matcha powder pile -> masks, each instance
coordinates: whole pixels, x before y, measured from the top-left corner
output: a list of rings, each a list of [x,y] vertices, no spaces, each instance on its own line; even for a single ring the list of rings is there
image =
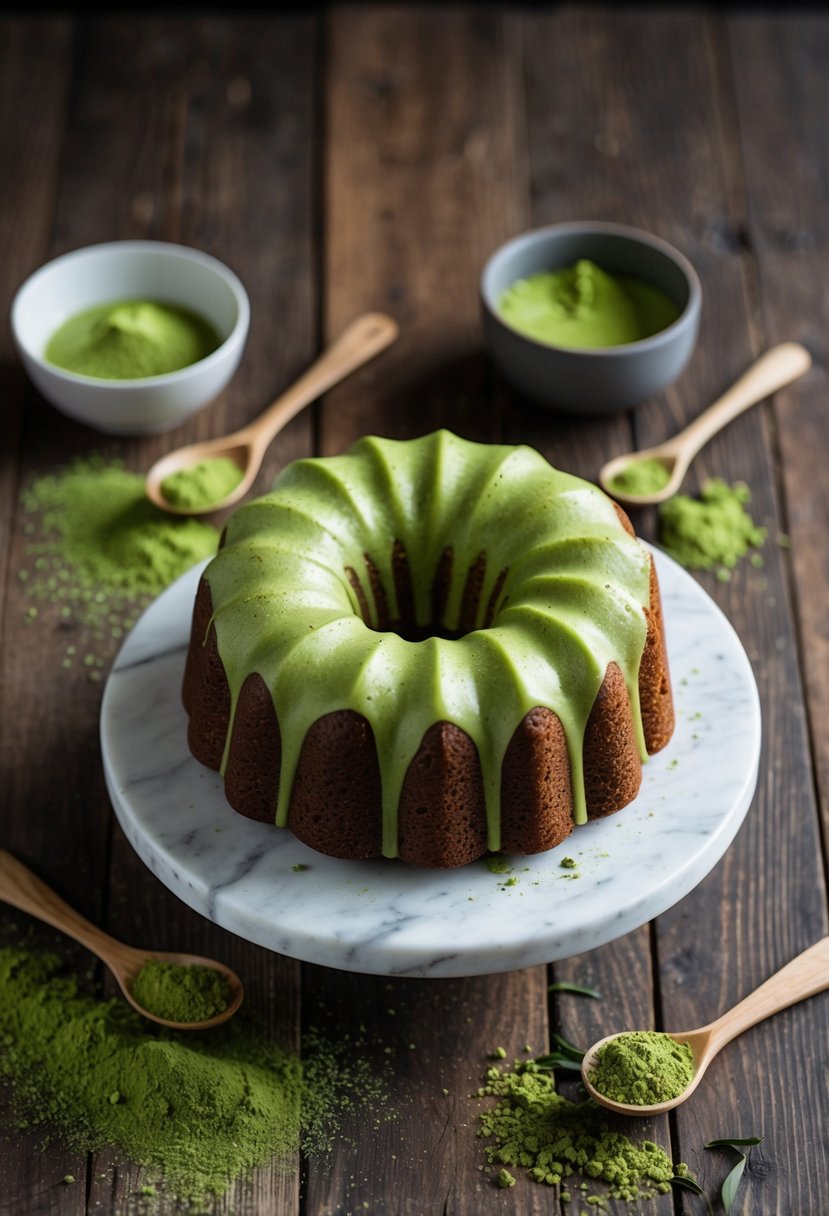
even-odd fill
[[[730,577],[730,571],[751,548],[762,546],[766,537],[766,529],[755,524],[747,509],[751,499],[749,487],[741,481],[731,485],[717,477],[704,482],[698,499],[683,495],[674,496],[659,507],[659,540],[668,553],[688,569],[716,569],[719,578],[726,580]]]
[[[33,481],[20,496],[25,514],[27,566],[18,573],[29,599],[60,606],[62,620],[88,628],[93,638],[119,638],[134,623],[138,612],[189,567],[217,550],[218,530],[197,520],[171,516],[159,510],[145,497],[143,477],[125,469],[122,463],[93,455]],[[27,616],[33,620],[39,612],[34,602],[27,608]],[[75,648],[68,647],[64,666],[71,666]]]
[[[523,1166],[535,1182],[562,1186],[562,1199],[572,1198],[572,1190],[590,1206],[603,1205],[605,1198],[615,1198],[631,1202],[671,1191],[671,1178],[687,1174],[687,1167],[681,1164],[675,1167],[662,1148],[647,1140],[638,1145],[623,1133],[612,1131],[598,1105],[591,1101],[575,1104],[557,1093],[552,1073],[540,1070],[533,1061],[517,1062],[512,1070],[489,1069],[478,1096],[498,1099],[494,1107],[482,1113],[479,1134],[492,1142],[485,1147],[489,1163],[502,1167]],[[606,1184],[596,1191],[596,1182]]]
[[[155,1028],[120,1000],[98,1000],[80,993],[74,977],[62,975],[58,959],[7,947],[0,950],[0,1078],[11,1081],[11,1112],[20,1127],[41,1127],[76,1150],[92,1152],[108,1144],[146,1168],[190,1210],[201,1211],[236,1178],[271,1160],[290,1171],[301,1148],[314,1153],[337,1133],[338,1111],[356,1103],[365,1118],[386,1108],[387,1094],[384,1079],[327,1045],[307,1049],[306,1060],[284,1051],[241,1014],[217,1029],[196,1034]]]

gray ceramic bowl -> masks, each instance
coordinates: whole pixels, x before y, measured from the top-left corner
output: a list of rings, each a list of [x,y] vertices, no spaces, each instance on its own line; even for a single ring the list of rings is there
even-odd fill
[[[690,261],[665,241],[638,229],[613,223],[580,222],[559,224],[521,234],[500,247],[485,264],[480,286],[485,334],[491,355],[501,372],[518,390],[549,408],[573,413],[600,414],[629,408],[668,385],[683,371],[695,347],[699,325],[702,287]],[[610,273],[637,275],[664,291],[681,312],[676,322],[651,337],[624,345],[586,349],[548,345],[520,333],[501,317],[497,307],[502,295],[515,281],[539,271],[568,267],[586,257]]]

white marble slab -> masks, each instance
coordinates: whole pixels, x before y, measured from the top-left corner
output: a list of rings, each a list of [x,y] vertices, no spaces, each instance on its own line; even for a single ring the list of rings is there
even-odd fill
[[[577,829],[565,844],[543,855],[510,858],[511,873],[494,875],[482,861],[455,871],[429,871],[394,861],[348,862],[324,857],[298,842],[289,832],[239,817],[225,802],[220,777],[195,761],[188,752],[180,689],[192,607],[201,565],[186,574],[149,607],[124,644],[107,684],[102,707],[101,736],[106,779],[116,815],[135,850],[157,877],[189,906],[240,936],[283,954],[322,965],[365,973],[443,977],[506,971],[566,957],[611,941],[652,919],[685,896],[723,856],[749,809],[757,778],[761,734],[759,700],[749,661],[730,623],[692,577],[657,550],[678,719],[675,736],[668,748],[648,762],[639,798],[617,814]],[[576,871],[560,867],[565,855],[578,861]]]

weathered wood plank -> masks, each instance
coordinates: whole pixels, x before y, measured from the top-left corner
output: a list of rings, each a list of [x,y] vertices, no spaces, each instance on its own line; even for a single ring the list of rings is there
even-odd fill
[[[322,416],[321,445],[324,453],[340,451],[361,434],[376,431],[405,439],[443,425],[475,439],[497,438],[497,418],[480,347],[477,282],[485,257],[514,229],[524,204],[525,179],[515,90],[521,74],[508,25],[500,14],[461,9],[349,6],[330,12],[327,39],[329,67],[326,119],[326,329],[330,336],[362,309],[385,309],[402,325],[400,341],[367,370],[328,396]],[[393,1070],[392,1102],[397,1118],[387,1127],[363,1129],[350,1151],[339,1151],[326,1169],[311,1161],[304,1198],[308,1213],[383,1208],[401,1213],[473,1215],[502,1209],[504,1196],[492,1183],[475,1135],[477,1108],[468,1095],[479,1086],[490,1050],[502,1044],[510,1055],[520,1055],[527,1040],[541,1051],[547,1039],[544,969],[459,981],[385,980],[306,968],[304,993],[310,1017],[321,1003],[335,1011],[339,1031],[362,1039],[376,1068]],[[546,1196],[527,1194],[522,1212],[541,1212]],[[345,1134],[358,1130],[358,1115]]]
[[[328,163],[325,184],[326,265],[325,327],[330,338],[361,310],[387,310],[401,325],[400,339],[381,358],[329,396],[321,427],[322,451],[337,452],[360,435],[375,430],[402,439],[443,425],[473,439],[493,439],[497,420],[488,384],[490,372],[481,350],[477,289],[480,272],[488,254],[522,224],[524,171],[521,130],[516,118],[516,58],[508,42],[509,28],[498,14],[461,9],[438,12],[402,6],[342,6],[331,12],[328,41],[330,83],[326,122]]]
[[[0,304],[4,318],[8,315],[14,293],[31,271],[45,258],[53,221],[66,98],[71,67],[71,23],[67,18],[46,24],[7,16],[0,25],[0,162],[5,168],[0,177],[0,212],[4,221],[0,230],[0,264],[4,269],[0,285]],[[0,398],[3,402],[4,440],[0,448],[0,586],[5,586],[10,573],[10,524],[18,483],[17,461],[26,400],[24,373],[15,354],[8,326],[4,324],[0,340]],[[6,595],[0,596],[0,630],[6,606]]]
[[[744,828],[721,866],[677,912],[661,957],[671,988],[674,1020],[685,1024],[693,1011],[701,1021],[720,1013],[827,930],[826,892],[801,668],[814,681],[815,660],[826,668],[825,631],[819,606],[826,592],[827,570],[817,529],[828,520],[819,455],[826,445],[826,429],[817,430],[822,369],[727,429],[707,450],[705,471],[745,478],[752,487],[757,516],[771,528],[761,572],[742,568],[727,587],[711,588],[744,640],[757,677],[764,714],[764,743],[758,792]],[[819,49],[826,44],[826,24],[737,19],[729,22],[727,41],[714,29],[711,45],[718,59],[723,101],[731,80],[737,96],[720,118],[721,159],[738,207],[731,228],[744,232],[742,265],[747,306],[740,314],[721,313],[722,329],[742,344],[753,332],[756,348],[789,338],[805,339],[820,357],[820,263],[813,251],[804,256],[789,234],[819,232],[823,224],[820,204],[809,189],[818,165],[826,163],[824,135],[813,107],[827,93]],[[699,1142],[713,1135],[764,1135],[764,1145],[753,1151],[747,1174],[753,1203],[765,1214],[807,1210],[829,1181],[829,1162],[816,1129],[826,1123],[829,1016],[825,1001],[813,1001],[778,1016],[729,1047],[706,1082],[701,1101],[682,1109],[679,1135]],[[802,509],[810,523],[793,541],[791,560],[799,630],[794,619],[788,557],[775,543],[783,519],[791,529]],[[825,738],[819,692],[812,702],[812,746],[825,774]],[[729,1168],[722,1159],[706,1153],[699,1173],[713,1185]],[[710,971],[701,964],[713,952],[728,963]],[[712,906],[723,908],[723,924],[706,926]]]
[[[253,319],[247,355],[235,380],[219,401],[168,436],[123,442],[119,449],[131,467],[144,470],[164,450],[203,435],[227,432],[258,412],[314,356],[316,316],[312,207],[316,19],[299,13],[274,23],[266,20],[108,19],[82,23],[57,203],[57,225],[50,253],[105,239],[144,237],[179,240],[214,253],[237,269],[249,292]],[[97,731],[100,684],[70,688],[59,664],[66,639],[58,628],[23,635],[19,605],[13,600],[15,652],[10,661],[4,722],[15,720],[7,768],[16,837],[69,897],[97,920],[105,912],[109,928],[131,940],[225,957],[245,978],[254,1005],[284,1044],[298,1046],[298,965],[241,942],[188,911],[150,876],[114,825],[100,774]],[[59,464],[59,456],[103,446],[100,437],[69,423],[40,402],[27,424],[22,476]],[[264,1168],[249,1182],[235,1185],[215,1210],[242,1213],[298,1210],[299,1176]],[[90,1210],[124,1211],[149,1177],[105,1152],[92,1158],[88,1183]],[[264,489],[283,462],[311,447],[311,419],[298,418],[269,457],[257,488]],[[27,1184],[12,1192],[15,1215],[32,1212]],[[177,1210],[174,1198],[159,1198],[159,1213]],[[77,1167],[79,1203],[84,1201],[83,1169]],[[40,754],[45,736],[50,744],[45,765]],[[69,698],[75,701],[71,722],[66,721]]]
[[[572,8],[554,13],[534,13],[524,21],[533,225],[583,219],[608,220],[639,227],[669,240],[698,264],[695,230],[709,198],[718,194],[719,168],[709,146],[711,77],[703,28],[691,13]],[[697,355],[676,383],[626,414],[597,419],[516,414],[515,435],[528,436],[557,464],[592,480],[609,457],[670,435],[685,417],[686,402],[695,413],[695,379],[699,374],[699,351],[717,346],[715,319],[705,316]],[[553,1019],[565,1036],[583,1047],[615,1029],[661,1025],[660,991],[654,985],[653,932],[645,927],[611,944],[552,967],[554,977],[595,985],[603,994],[602,1002],[560,996]],[[622,1126],[633,1138],[654,1138],[679,1157],[666,1119]],[[639,534],[652,538],[655,519],[651,512],[636,512],[631,516]],[[673,1212],[674,1197],[666,1196],[655,1203],[655,1211]],[[574,835],[571,852],[579,849]]]
[[[815,363],[807,378],[776,396],[771,424],[782,507],[781,517],[792,542],[786,563],[792,584],[792,596],[802,644],[800,661],[807,695],[824,835],[829,831],[829,740],[823,725],[829,715],[829,633],[824,605],[829,594],[829,572],[825,540],[829,526],[829,480],[826,475],[827,322],[829,311],[825,290],[827,258],[822,200],[829,159],[823,115],[829,105],[829,85],[824,68],[829,41],[829,21],[813,15],[795,22],[741,17],[729,23],[729,43],[735,79],[749,203],[749,230],[757,266],[758,307],[769,342],[798,339],[812,351]]]
[[[70,79],[72,22],[65,18],[44,24],[18,17],[0,21],[0,163],[5,169],[0,175],[0,266],[0,306],[5,317],[17,287],[46,256],[52,227],[67,91]],[[18,597],[19,548],[12,544],[12,518],[18,490],[21,437],[29,401],[24,375],[12,347],[7,326],[0,337],[0,397],[3,403],[4,438],[0,448],[0,729],[0,841],[32,863],[38,860],[49,830],[35,825],[30,799],[32,790],[19,749],[18,723],[21,711],[33,727],[35,708],[25,696],[21,708],[20,687],[11,669],[20,648],[32,659],[35,649],[24,625]],[[84,1212],[84,1188],[61,1183],[65,1175],[83,1176],[84,1158],[57,1147],[47,1155],[41,1151],[42,1133],[9,1134],[9,1114],[5,1093],[0,1098],[3,1128],[0,1137],[0,1211],[5,1216]],[[4,907],[0,913],[0,934],[4,942],[16,942],[28,919]],[[60,935],[43,932],[35,938],[46,948],[53,947]],[[48,871],[56,881],[60,877],[60,863],[54,857]]]

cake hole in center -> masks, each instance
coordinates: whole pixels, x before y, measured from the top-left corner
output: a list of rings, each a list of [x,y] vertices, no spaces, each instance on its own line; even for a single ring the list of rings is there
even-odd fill
[[[507,568],[501,571],[492,590],[481,620],[480,603],[485,579],[487,560],[485,551],[481,551],[466,571],[461,598],[458,625],[454,628],[447,627],[445,620],[452,584],[454,561],[453,549],[447,547],[441,555],[430,588],[431,607],[430,620],[426,625],[420,624],[415,619],[415,596],[411,568],[406,550],[401,542],[395,541],[392,554],[392,573],[399,616],[391,616],[388,595],[377,566],[369,553],[363,555],[375,611],[371,612],[363,585],[352,567],[346,567],[345,573],[358,601],[361,618],[368,627],[378,632],[392,632],[409,642],[421,642],[433,637],[445,640],[458,640],[474,630],[488,627],[492,621],[507,574]]]

